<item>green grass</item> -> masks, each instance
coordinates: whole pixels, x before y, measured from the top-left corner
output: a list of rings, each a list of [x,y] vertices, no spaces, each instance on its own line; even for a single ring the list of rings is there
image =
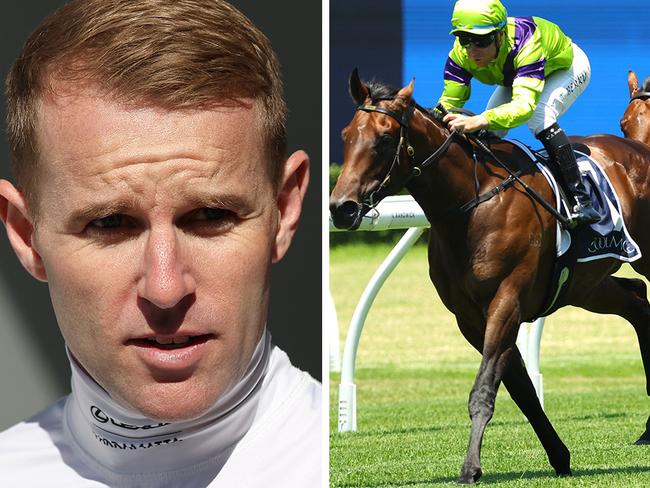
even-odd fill
[[[358,413],[358,432],[337,434],[338,374],[331,374],[330,449],[330,484],[334,487],[405,487],[453,486],[465,454],[470,426],[466,403],[481,357],[463,339],[450,312],[444,308],[427,278],[426,249],[421,245],[410,251],[383,287],[368,316],[358,351],[356,376]],[[632,446],[642,431],[650,409],[650,403],[645,394],[645,379],[633,328],[619,317],[596,315],[568,306],[547,319],[542,339],[541,368],[544,379],[545,410],[572,454],[573,478],[556,478],[543,450],[528,423],[502,387],[498,395],[494,416],[486,431],[482,452],[483,484],[510,486],[604,486],[633,487],[650,486],[650,446]],[[342,345],[353,309],[367,281],[390,249],[383,245],[357,245],[334,248],[331,254],[331,289],[337,308]],[[632,269],[624,266],[622,274],[632,276]]]

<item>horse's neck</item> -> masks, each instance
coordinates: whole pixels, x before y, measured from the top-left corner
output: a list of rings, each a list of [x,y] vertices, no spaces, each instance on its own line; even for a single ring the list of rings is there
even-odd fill
[[[443,156],[423,170],[421,175],[411,180],[407,188],[414,198],[423,209],[432,225],[439,222],[447,225],[448,218],[461,217],[459,210],[461,206],[475,196],[474,179],[474,162],[472,158],[455,140]],[[415,112],[410,134],[411,143],[415,151],[415,159],[417,166],[433,153],[447,138],[448,132],[442,129],[430,119],[419,112]]]

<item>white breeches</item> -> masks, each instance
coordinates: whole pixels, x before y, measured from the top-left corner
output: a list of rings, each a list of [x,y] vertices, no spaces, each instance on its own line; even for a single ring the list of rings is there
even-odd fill
[[[543,90],[536,108],[527,124],[534,136],[554,124],[561,115],[565,113],[587,86],[591,76],[591,69],[589,61],[586,55],[577,45],[573,44],[574,57],[572,66],[565,70],[559,70],[551,74],[545,81]],[[508,103],[512,98],[512,88],[499,86],[495,90],[487,103],[486,110]],[[507,131],[496,131],[500,136],[504,137]]]

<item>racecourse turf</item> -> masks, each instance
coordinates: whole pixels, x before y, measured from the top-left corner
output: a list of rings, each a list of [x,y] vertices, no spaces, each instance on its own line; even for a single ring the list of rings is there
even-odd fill
[[[470,427],[466,403],[481,357],[464,341],[451,315],[443,306],[427,276],[426,247],[420,245],[411,250],[386,282],[369,313],[359,346],[356,374],[358,413],[358,432],[338,434],[337,419],[339,374],[330,374],[330,487],[421,487],[453,485],[464,458]],[[650,446],[634,446],[650,412],[650,402],[645,393],[645,379],[633,327],[617,316],[592,314],[569,306],[548,317],[542,337],[541,370],[544,377],[545,411],[570,451],[574,477],[556,478],[532,429],[502,387],[498,394],[494,416],[485,432],[482,451],[483,485],[542,487],[589,486],[650,487]],[[383,245],[349,245],[332,248],[330,268],[331,290],[337,309],[342,347],[352,312],[367,281],[391,248]],[[635,276],[626,264],[619,274]]]

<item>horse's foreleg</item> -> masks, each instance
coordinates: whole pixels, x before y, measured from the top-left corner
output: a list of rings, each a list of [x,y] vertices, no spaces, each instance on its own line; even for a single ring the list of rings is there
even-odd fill
[[[610,277],[605,280],[584,299],[575,304],[593,312],[605,314],[615,314],[625,319],[633,325],[638,339],[646,380],[646,393],[650,396],[650,305],[647,299],[647,291],[645,283],[639,279],[629,279],[618,277]],[[650,416],[646,424],[646,430],[636,442],[638,444],[650,444]]]
[[[541,406],[533,385],[523,363],[519,350],[515,346],[508,366],[503,377],[503,382],[513,400],[529,421],[546,452],[550,463],[557,475],[562,476],[571,475],[570,462],[570,452],[561,440],[552,425]]]
[[[507,289],[502,285],[500,292],[493,300],[488,310],[488,317],[483,348],[483,356],[477,376],[469,397],[468,409],[472,424],[467,454],[458,479],[458,483],[472,483],[478,480],[482,474],[480,463],[480,453],[483,435],[487,424],[493,415],[496,395],[499,385],[515,343],[517,330],[520,322],[520,313],[517,293],[511,289]]]

